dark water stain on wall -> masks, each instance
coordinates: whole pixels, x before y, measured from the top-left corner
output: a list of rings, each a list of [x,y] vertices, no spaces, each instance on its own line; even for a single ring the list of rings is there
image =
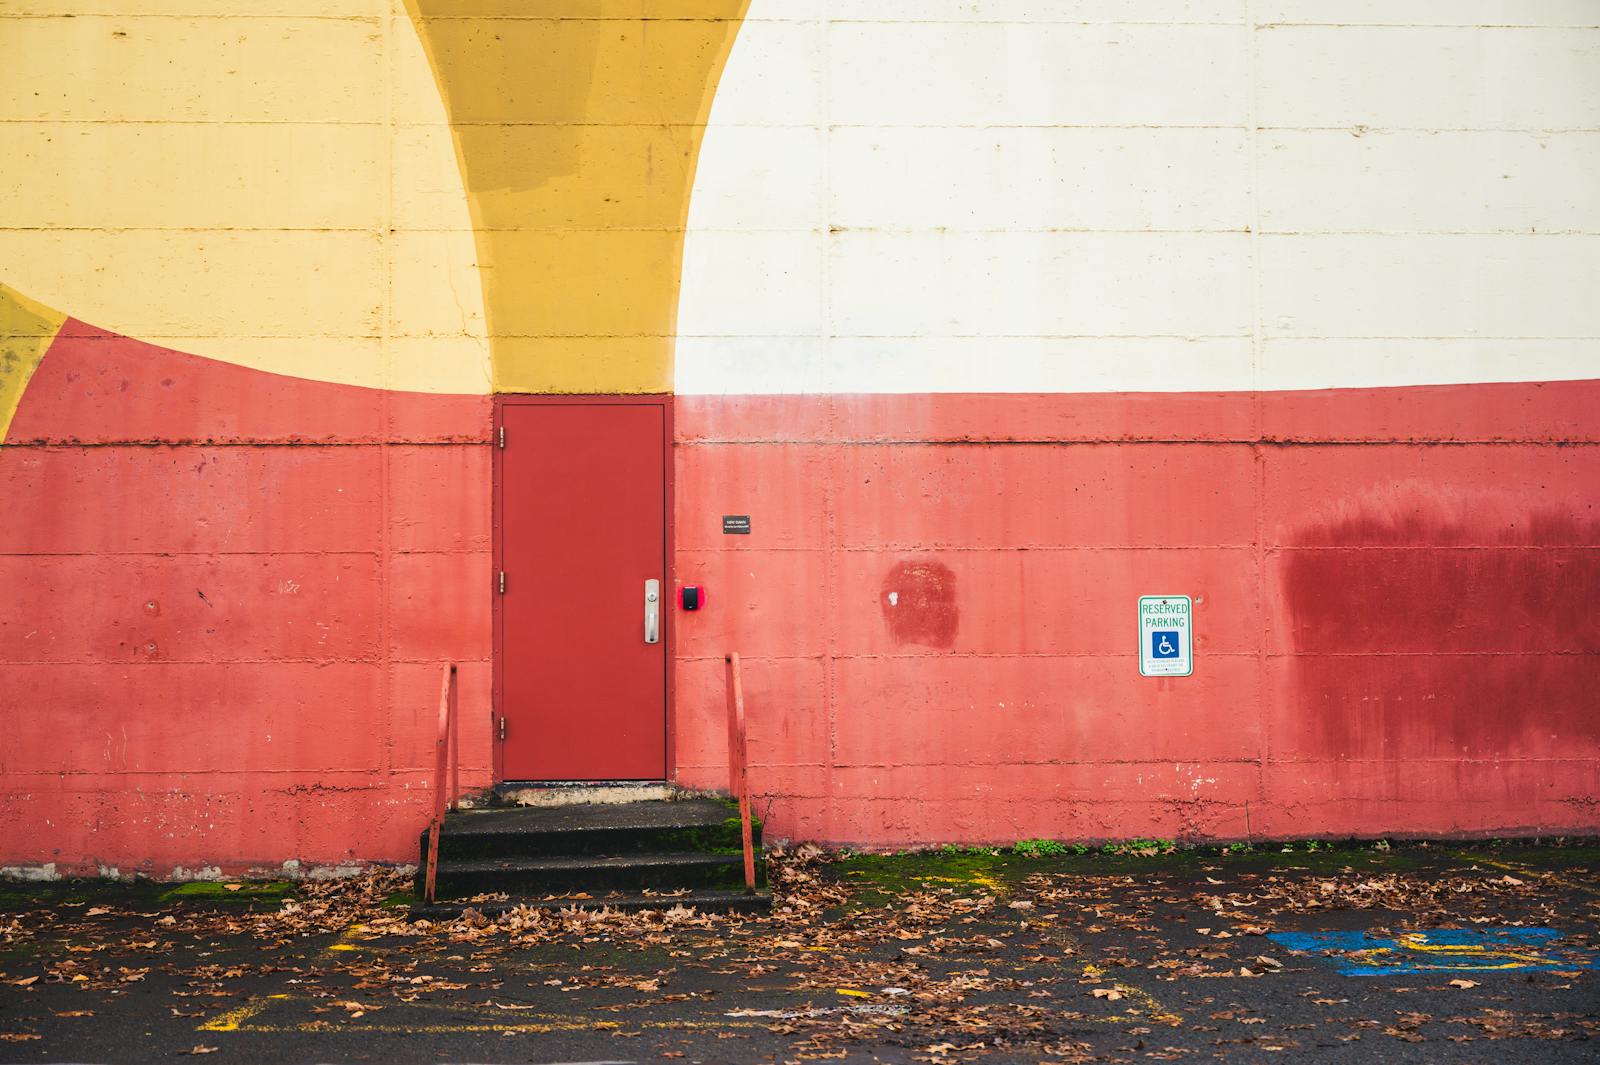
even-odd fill
[[[1402,501],[1393,492],[1347,503],[1330,520],[1298,529],[1278,558],[1289,644],[1294,654],[1285,697],[1294,700],[1301,726],[1282,738],[1299,758],[1397,760],[1435,758],[1592,757],[1600,740],[1600,614],[1592,604],[1600,579],[1600,521],[1559,507],[1527,506],[1515,514],[1502,494],[1457,492],[1447,497],[1419,489]]]
[[[879,596],[880,606],[892,637],[896,643],[948,648],[952,646],[959,626],[959,610],[956,597],[956,574],[944,564],[933,560],[910,560],[897,563],[884,577]]]

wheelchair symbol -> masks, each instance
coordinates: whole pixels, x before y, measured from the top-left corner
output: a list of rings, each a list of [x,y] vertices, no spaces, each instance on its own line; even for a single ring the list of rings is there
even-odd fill
[[[1158,659],[1173,659],[1179,657],[1179,649],[1178,632],[1169,630],[1159,630],[1151,632],[1152,657]]]

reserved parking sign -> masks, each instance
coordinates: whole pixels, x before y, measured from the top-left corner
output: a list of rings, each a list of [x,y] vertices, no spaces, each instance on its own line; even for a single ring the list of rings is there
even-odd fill
[[[1193,645],[1192,602],[1190,597],[1181,595],[1140,596],[1138,609],[1139,621],[1140,671],[1142,675],[1160,677],[1187,676],[1193,673]]]

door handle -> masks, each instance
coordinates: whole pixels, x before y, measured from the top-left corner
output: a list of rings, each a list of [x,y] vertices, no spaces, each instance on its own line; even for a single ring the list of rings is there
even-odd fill
[[[645,583],[644,639],[647,644],[659,643],[660,638],[660,581],[656,579],[647,579]]]

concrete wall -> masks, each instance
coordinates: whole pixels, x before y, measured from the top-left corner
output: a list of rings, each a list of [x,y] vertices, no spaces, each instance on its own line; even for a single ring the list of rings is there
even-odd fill
[[[1600,194],[1584,176],[1600,158],[1600,32],[1592,5],[1416,4],[1284,4],[754,3],[729,61],[701,153],[685,249],[677,381],[682,400],[683,569],[735,590],[747,613],[688,622],[757,657],[778,720],[762,717],[776,811],[795,810],[800,835],[886,842],[1073,836],[1522,831],[1592,826],[1597,777],[1593,687],[1599,632],[1581,608],[1596,566],[1595,480],[1588,472],[1600,330]],[[1136,675],[1133,608],[1140,593],[1194,594],[1201,660],[1192,678],[1154,681]],[[750,540],[717,536],[716,513],[753,512]],[[706,679],[703,761],[715,763],[714,693]]]
[[[1210,0],[1154,3],[891,0],[576,0],[527,10],[493,0],[251,4],[33,2],[0,9],[0,540],[0,866],[154,873],[409,859],[424,820],[439,664],[463,661],[470,780],[488,780],[491,393],[677,391],[677,579],[707,584],[712,604],[677,629],[677,775],[691,785],[722,780],[721,654],[747,656],[755,783],[776,834],[867,844],[1015,838],[1595,831],[1600,759],[1594,696],[1600,632],[1584,598],[1596,584],[1600,238],[1600,19],[1589,2],[1344,4]],[[1189,679],[1138,676],[1133,604],[1151,592],[1195,597],[1197,667]],[[751,514],[752,536],[723,537],[723,513]]]

